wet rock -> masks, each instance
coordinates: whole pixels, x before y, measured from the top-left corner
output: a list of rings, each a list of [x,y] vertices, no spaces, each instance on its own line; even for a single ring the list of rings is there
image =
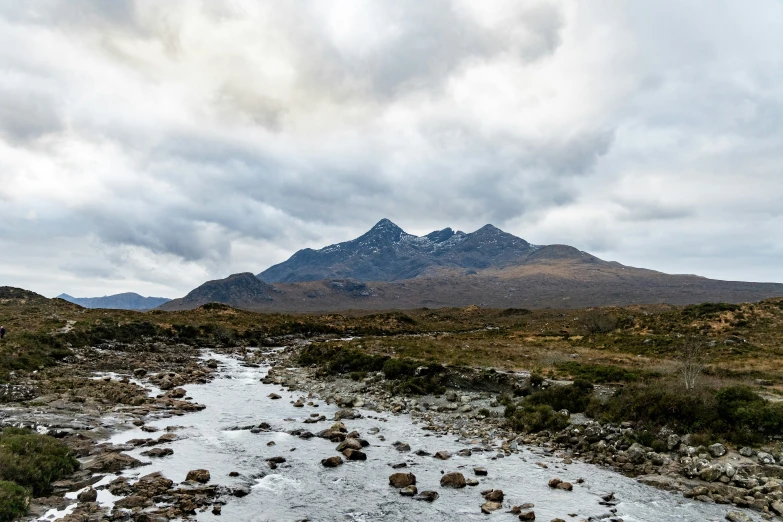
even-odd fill
[[[475,475],[478,476],[487,476],[489,472],[485,468],[479,467],[473,469]]]
[[[396,488],[404,488],[408,486],[416,484],[416,476],[412,473],[395,473],[389,476],[389,481],[390,485]]]
[[[573,491],[573,486],[570,482],[565,482],[558,478],[553,478],[548,483],[549,487],[555,489],[559,489],[567,491]]]
[[[747,447],[742,447],[739,451],[740,454],[745,457],[749,457],[753,456],[754,452],[755,451],[751,448],[746,446]]]
[[[409,444],[400,442],[401,441],[396,441],[398,442],[393,443],[393,445],[397,451],[403,452],[407,452],[411,451],[411,447]]]
[[[152,501],[142,496],[138,495],[131,495],[115,501],[115,506],[128,509],[137,508],[141,508],[146,507],[152,505]]]
[[[491,490],[482,491],[481,493],[485,500],[498,502],[502,502],[504,499],[504,492],[499,489],[495,489]]]
[[[277,456],[266,459],[267,463],[281,464],[286,462],[286,458],[285,458],[281,456]]]
[[[238,477],[240,474],[238,472],[234,471],[230,472],[229,472],[228,476],[231,477]]]
[[[337,446],[336,451],[341,452],[346,449],[360,450],[362,447],[361,443],[356,439],[351,438],[347,438]]]
[[[168,479],[159,472],[154,472],[140,478],[132,487],[133,493],[147,498],[151,498],[155,496],[160,495],[166,492],[172,487],[173,483],[170,479]]]
[[[333,468],[339,466],[343,464],[343,459],[339,456],[332,456],[334,457],[329,457],[321,460],[321,464],[325,467]]]
[[[130,468],[135,468],[146,464],[130,456],[123,453],[113,453],[104,453],[85,465],[85,469],[94,472],[108,472],[115,473]]]
[[[404,496],[409,496],[411,497],[417,494],[418,491],[416,486],[414,485],[410,485],[400,489],[400,494]]]
[[[524,503],[524,504],[517,506],[513,506],[510,512],[517,515],[526,510],[528,510],[536,506],[532,503]]]
[[[417,496],[413,497],[417,500],[420,500],[430,502],[432,502],[439,498],[439,494],[436,491],[427,490],[420,492]]]
[[[466,478],[466,485],[471,487],[479,485],[479,481],[475,479],[470,478]]]
[[[457,452],[457,455],[460,456],[464,457],[468,457],[472,455],[472,452],[468,447]]]
[[[441,487],[458,488],[463,488],[466,486],[466,482],[465,478],[462,473],[456,472],[445,473],[441,478],[440,483]]]
[[[143,377],[147,374],[147,370],[144,368],[137,368],[133,370],[134,377],[141,378]]]
[[[86,490],[81,492],[77,496],[77,500],[80,502],[96,502],[97,498],[97,491],[91,487]]]
[[[345,449],[342,453],[346,458],[347,460],[356,461],[362,460],[362,461],[367,459],[367,455],[363,452],[358,450],[349,449]]]
[[[350,420],[357,419],[362,417],[360,413],[356,410],[350,409],[342,409],[335,412],[334,416],[334,420],[339,421],[345,419]]]
[[[725,517],[727,521],[732,522],[752,522],[752,518],[748,515],[744,513],[737,511],[732,511],[727,513]]]
[[[519,520],[526,521],[536,520],[535,512],[531,510],[527,510],[529,511],[521,511],[518,516]]]
[[[447,451],[439,451],[434,454],[434,458],[441,460],[447,460],[451,458],[451,454]]]
[[[175,452],[170,448],[155,448],[141,453],[141,455],[152,457],[159,458],[171,455]]]
[[[488,501],[481,505],[481,512],[485,514],[489,514],[502,508],[502,503],[492,501]]]
[[[219,504],[214,504],[212,510],[212,514],[218,516],[220,516],[222,512],[222,506]]]
[[[275,393],[270,393],[268,397],[273,400],[277,400],[282,398],[279,394]]]
[[[178,399],[186,396],[186,390],[182,388],[175,388],[169,391],[168,391],[166,395],[172,398]]]
[[[773,512],[780,516],[783,516],[783,502],[779,500],[775,500],[770,503],[770,507]]]
[[[251,493],[251,488],[247,485],[241,485],[233,487],[230,491],[232,496],[239,498],[245,497]]]
[[[708,450],[713,457],[717,458],[725,455],[727,451],[724,445],[719,443],[716,443],[709,446]]]
[[[204,469],[195,469],[197,470],[192,470],[187,473],[186,478],[187,481],[193,481],[201,483],[206,483],[210,481],[210,474],[208,470]]]

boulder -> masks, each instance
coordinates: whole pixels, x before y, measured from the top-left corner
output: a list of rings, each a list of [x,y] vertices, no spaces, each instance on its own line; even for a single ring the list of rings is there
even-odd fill
[[[400,494],[404,496],[412,496],[416,495],[418,491],[416,486],[414,485],[410,485],[400,489]]]
[[[108,472],[115,473],[128,468],[135,468],[144,465],[144,463],[130,456],[123,453],[111,452],[113,453],[105,453],[99,456],[85,466],[88,471],[97,472]]]
[[[270,393],[268,397],[273,400],[277,400],[282,398],[279,394],[275,393]]]
[[[725,515],[726,520],[730,522],[753,522],[753,519],[748,515],[744,513],[737,511],[730,511]]]
[[[481,505],[481,512],[485,514],[489,514],[502,508],[502,503],[493,501],[488,501]]]
[[[321,464],[325,467],[333,468],[339,466],[343,464],[343,459],[339,456],[332,456],[334,457],[329,457],[321,460]]]
[[[419,493],[414,499],[419,500],[430,502],[432,502],[439,498],[439,494],[435,491],[427,490]]]
[[[445,473],[441,478],[440,483],[441,487],[458,488],[463,488],[466,486],[466,482],[465,478],[462,473],[456,472]]]
[[[97,491],[91,487],[81,492],[77,496],[77,500],[80,502],[96,502],[97,498]]]
[[[367,455],[363,452],[358,450],[349,449],[345,449],[342,453],[348,460],[355,461],[363,460],[362,461],[367,459]]]
[[[518,518],[522,521],[528,521],[535,520],[536,516],[535,517],[535,512],[531,510],[527,510],[529,511],[524,511],[520,512]]]
[[[489,501],[500,502],[504,501],[504,492],[498,488],[493,490],[489,490],[481,492],[481,493],[485,500]]]
[[[396,488],[404,488],[408,486],[416,484],[416,476],[412,473],[395,473],[389,476],[389,481],[390,485]]]
[[[362,416],[357,410],[349,409],[342,409],[335,412],[334,417],[334,421],[339,421],[345,419],[351,420],[361,418]]]
[[[133,508],[141,508],[153,505],[152,504],[152,501],[144,497],[137,495],[131,495],[120,499],[115,502],[115,506],[122,508],[132,509]]]
[[[201,483],[206,483],[210,481],[210,474],[208,470],[204,469],[198,469],[194,470],[191,470],[187,473],[186,478],[187,481],[193,481]]]
[[[361,443],[359,440],[352,438],[346,438],[337,446],[336,451],[341,452],[346,449],[360,450],[362,447]]]
[[[170,448],[155,448],[141,453],[141,455],[158,458],[163,457],[171,455],[175,452]]]
[[[451,454],[447,451],[439,451],[434,454],[434,458],[441,460],[447,460],[451,458]]]
[[[488,471],[484,468],[478,467],[479,468],[474,468],[474,474],[477,476],[486,476],[488,475]]]
[[[725,455],[727,451],[724,445],[719,443],[716,443],[709,446],[708,450],[713,457],[717,458]]]

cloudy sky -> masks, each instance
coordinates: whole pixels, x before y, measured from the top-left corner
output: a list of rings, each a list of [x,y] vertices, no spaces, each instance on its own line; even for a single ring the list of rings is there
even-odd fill
[[[134,291],[147,295],[178,297],[204,281],[243,271],[259,272],[303,247],[320,247],[357,236],[385,216],[418,234],[449,226],[470,232],[488,222],[537,244],[565,243],[624,264],[726,279],[783,282],[783,3],[778,0],[734,1],[475,1],[471,0],[319,1],[0,0],[0,284],[25,287],[53,297],[63,291],[80,297]]]

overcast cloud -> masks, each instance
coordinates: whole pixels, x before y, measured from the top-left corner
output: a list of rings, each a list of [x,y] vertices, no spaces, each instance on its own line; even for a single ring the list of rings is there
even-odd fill
[[[726,279],[783,282],[783,3],[777,0],[748,3],[709,0],[684,2],[403,0],[382,2],[356,0],[316,1],[0,0],[0,285],[22,286],[52,297],[62,292],[85,297],[129,291],[176,298],[205,281],[242,271],[259,272],[304,247],[319,247],[356,237],[384,216],[417,235],[449,226],[471,232],[488,222],[537,244],[565,243],[624,264]]]

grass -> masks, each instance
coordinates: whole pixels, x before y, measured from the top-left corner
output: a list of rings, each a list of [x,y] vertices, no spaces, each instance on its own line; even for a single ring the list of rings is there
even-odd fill
[[[49,492],[51,482],[71,473],[79,468],[79,462],[71,456],[70,451],[63,443],[52,437],[38,434],[29,430],[7,427],[0,433],[0,480],[13,482],[24,488],[28,488],[36,495],[44,494]]]

